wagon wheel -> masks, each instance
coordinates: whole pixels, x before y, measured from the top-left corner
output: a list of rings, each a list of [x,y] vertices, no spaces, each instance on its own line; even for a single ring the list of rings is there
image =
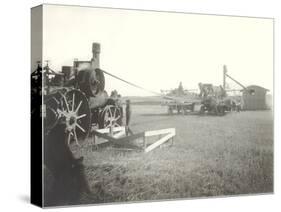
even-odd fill
[[[122,117],[120,108],[114,105],[107,105],[103,110],[100,115],[99,120],[99,128],[104,128],[117,127],[121,126],[121,121]]]
[[[64,96],[63,94],[62,100],[61,98],[62,104],[61,109],[58,109],[58,113],[63,117],[65,118],[66,131],[68,135],[67,136],[67,141],[69,145],[72,140],[74,140],[78,146],[80,146],[79,141],[80,140],[84,140],[87,136],[89,132],[90,128],[91,121],[90,110],[88,101],[86,97],[83,93],[78,90],[73,90],[67,91]]]

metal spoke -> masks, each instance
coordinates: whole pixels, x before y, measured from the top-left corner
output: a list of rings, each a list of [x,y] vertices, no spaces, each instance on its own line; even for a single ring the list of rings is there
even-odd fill
[[[63,111],[58,108],[57,111],[57,112],[59,115],[63,115]]]
[[[77,120],[86,116],[86,114],[83,114],[79,116],[75,119]]]
[[[116,127],[120,127],[120,126],[116,121],[114,125]]]
[[[77,122],[76,125],[82,132],[86,132],[85,131]]]
[[[114,113],[113,117],[115,117],[117,109],[117,108],[114,107]]]
[[[112,126],[111,125],[111,120],[109,120],[111,119],[107,120],[105,128]]]
[[[71,136],[71,132],[69,132],[68,135],[68,145],[70,145]]]
[[[120,117],[120,115],[119,115],[116,117],[111,118],[115,121],[117,121]]]
[[[115,121],[119,119],[121,115],[116,116],[115,118],[115,115],[112,119]]]
[[[61,109],[65,109],[63,107],[63,98],[61,98],[60,101],[60,106],[63,108]]]
[[[75,111],[75,113],[77,113],[82,103],[82,101],[80,101],[78,106],[77,107]]]
[[[54,97],[51,98],[54,99],[57,104],[59,104],[59,101]]]
[[[76,132],[75,128],[73,131],[74,133],[74,137],[77,145],[80,146],[80,144],[79,144]]]
[[[72,105],[72,111],[74,111],[75,98],[75,94],[73,92]]]
[[[65,96],[63,94],[63,98],[64,100],[66,105],[67,111],[67,112],[71,111],[69,109],[68,103]]]
[[[65,111],[63,111],[58,108],[57,111],[59,115],[62,115],[66,117],[67,116],[67,112]]]
[[[110,119],[112,116],[112,114],[110,106],[108,109],[110,114]]]

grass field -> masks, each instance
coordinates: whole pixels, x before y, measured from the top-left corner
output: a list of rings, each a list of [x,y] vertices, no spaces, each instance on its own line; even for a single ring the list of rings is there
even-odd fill
[[[167,128],[172,127],[176,128],[176,136],[174,145],[167,145],[146,154],[135,151],[127,151],[109,146],[95,149],[89,144],[85,143],[82,148],[74,148],[73,150],[76,156],[84,156],[84,163],[86,167],[86,173],[93,195],[85,196],[80,202],[85,203],[97,203],[134,201],[202,197],[222,195],[230,195],[273,192],[273,117],[271,111],[247,111],[239,113],[230,113],[222,117],[206,115],[167,115],[167,108],[155,105],[133,105],[133,111],[131,127],[134,132]]]

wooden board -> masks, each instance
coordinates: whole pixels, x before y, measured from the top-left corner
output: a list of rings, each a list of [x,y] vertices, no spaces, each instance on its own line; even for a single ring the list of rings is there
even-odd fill
[[[165,129],[150,131],[146,131],[144,134],[146,137],[158,135],[170,133],[175,133],[175,128],[169,128]]]
[[[102,138],[106,140],[105,142],[111,142],[118,145],[123,146],[125,146],[136,149],[142,149],[145,153],[149,152],[163,144],[171,139],[173,140],[173,138],[176,134],[176,132],[175,128],[170,128],[158,130],[148,131],[142,132],[128,136],[124,136],[126,135],[125,127],[114,127],[116,128],[112,128],[112,132],[118,132],[112,135],[109,134],[110,130],[109,128],[102,129],[92,130],[92,133],[94,137],[94,140],[98,137]],[[147,137],[156,136],[158,135],[159,137],[160,138],[153,143],[148,146],[147,147],[146,139]],[[144,146],[140,147],[134,144],[130,143],[131,142],[140,138],[144,139],[143,140],[143,145]],[[164,135],[164,137],[160,137]]]
[[[145,148],[145,150],[144,150],[146,153],[151,151],[162,144],[166,142],[170,139],[175,136],[175,132],[171,133],[170,133],[165,136],[159,140]]]
[[[114,132],[125,131],[125,127],[123,126],[119,126],[121,127],[116,127],[112,128],[113,133]],[[94,131],[101,133],[109,133],[110,131],[110,129],[108,128],[105,128],[101,129],[97,129]]]

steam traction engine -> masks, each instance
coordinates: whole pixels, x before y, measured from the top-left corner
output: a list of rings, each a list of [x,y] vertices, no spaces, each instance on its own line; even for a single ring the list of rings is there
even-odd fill
[[[109,97],[105,89],[105,80],[103,71],[99,67],[99,63],[100,45],[97,43],[93,43],[92,48],[93,58],[89,61],[81,61],[75,60],[72,67],[68,67],[64,66],[61,73],[54,72],[47,64],[43,69],[38,65],[37,73],[42,69],[44,88],[44,103],[43,107],[44,115],[44,123],[45,133],[47,133],[58,124],[64,124],[68,143],[75,141],[77,145],[79,145],[79,141],[85,139],[88,135],[92,127],[101,128],[106,128],[120,126],[122,123],[122,115],[123,117],[122,107],[120,101],[120,96],[116,91]]]

